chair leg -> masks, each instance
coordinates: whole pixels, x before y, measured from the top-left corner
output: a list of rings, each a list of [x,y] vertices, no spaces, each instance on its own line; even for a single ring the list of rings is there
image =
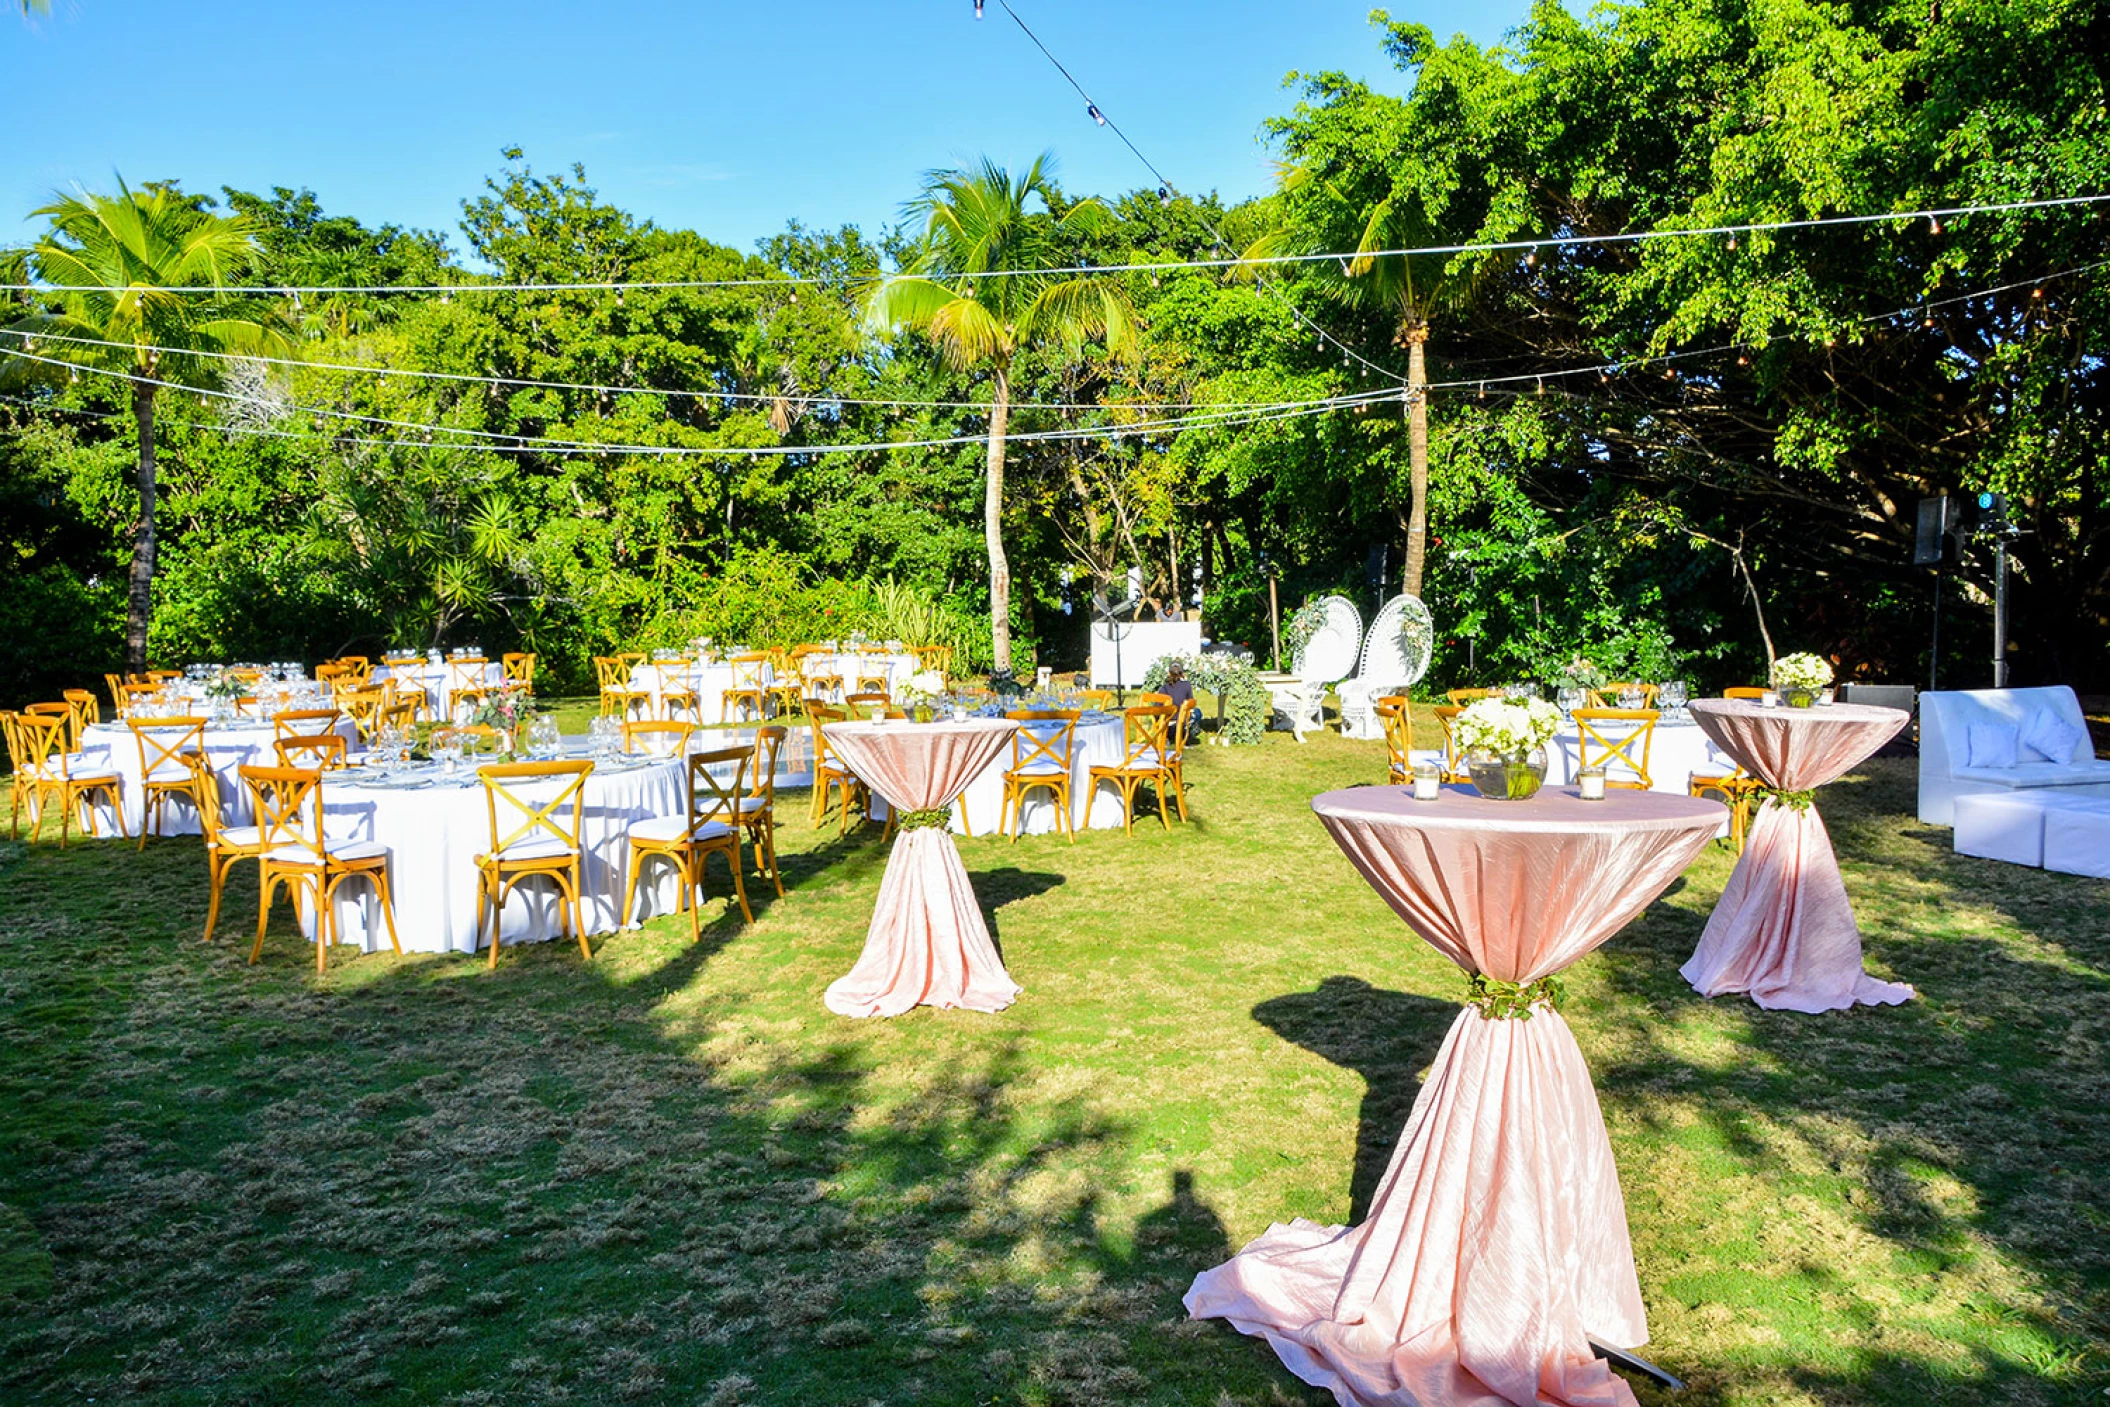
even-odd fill
[[[233,862],[233,857],[222,858],[208,853],[209,879],[209,904],[202,941],[211,942],[214,933],[222,899],[225,875]]]
[[[753,925],[754,918],[744,890],[744,882],[738,856],[737,839],[734,848],[729,857],[735,895],[746,923]]]
[[[253,965],[260,960],[263,948],[272,894],[276,887],[278,876],[260,868],[260,890],[258,920],[255,939],[249,961]]]
[[[629,923],[634,906],[638,882],[642,870],[643,853],[633,846],[629,858],[623,902],[619,915],[619,925]]]
[[[315,882],[316,894],[316,911],[315,928],[317,972],[319,977],[326,973],[326,955],[331,942],[332,921],[334,914],[334,892],[326,877],[318,877]]]
[[[1163,828],[1169,832],[1170,820],[1167,797],[1168,785],[1168,774],[1162,770],[1152,779]]]
[[[1184,797],[1183,767],[1175,767],[1171,772],[1176,807],[1183,823],[1187,823],[1189,819]]]
[[[393,919],[392,890],[385,870],[370,872],[378,894],[392,949],[397,956],[402,956],[402,951]]]
[[[1076,840],[1071,789],[1072,785],[1071,778],[1065,774],[1057,790],[1060,822],[1069,844],[1074,846]]]
[[[963,835],[968,838],[973,837],[964,791],[956,800],[960,815]]]
[[[502,874],[494,868],[488,875],[487,884],[490,891],[491,934],[488,970],[495,971],[499,952],[502,923],[502,909],[506,890]]]
[[[584,960],[592,961],[593,953],[583,920],[583,907],[580,896],[581,876],[579,862],[575,859],[567,877],[560,880],[560,905],[568,897],[573,928]]]

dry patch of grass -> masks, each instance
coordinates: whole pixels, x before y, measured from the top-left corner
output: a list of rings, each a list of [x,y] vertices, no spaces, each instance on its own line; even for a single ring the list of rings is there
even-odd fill
[[[1276,1220],[1357,1215],[1389,1153],[1456,1002],[1458,975],[1376,901],[1308,814],[1314,792],[1383,775],[1379,745],[1272,737],[1262,749],[1197,754],[1191,826],[961,845],[1023,998],[1002,1016],[920,1011],[891,1022],[845,1022],[819,1002],[859,949],[885,854],[869,835],[807,831],[795,796],[783,840],[789,894],[743,928],[714,902],[700,945],[673,921],[606,939],[590,965],[555,943],[510,953],[495,976],[463,957],[341,958],[321,981],[286,920],[252,969],[234,941],[199,944],[203,864],[194,839],[0,856],[0,1394],[10,1400],[817,1403],[1316,1403],[1257,1342],[1185,1319],[1178,1302],[1191,1276]],[[1961,859],[1910,817],[1910,764],[1882,762],[1823,796],[1879,971],[1920,985],[1909,1007],[1811,1018],[1696,998],[1676,976],[1732,863],[1718,850],[1574,978],[1570,1017],[1597,1077],[1623,1177],[1657,1357],[1695,1384],[1680,1403],[2097,1401],[2110,1329],[2110,1137],[2104,1133],[2110,886]],[[245,876],[229,894],[230,916],[255,903]]]

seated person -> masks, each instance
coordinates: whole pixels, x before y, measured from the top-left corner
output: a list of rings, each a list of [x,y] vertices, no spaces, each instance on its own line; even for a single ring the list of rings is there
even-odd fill
[[[1167,676],[1158,691],[1171,699],[1171,706],[1177,709],[1190,702],[1195,702],[1193,686],[1186,677],[1184,667],[1175,663],[1168,666]],[[1199,705],[1196,701],[1194,712],[1189,715],[1186,734],[1176,741],[1182,746],[1191,743],[1199,729]]]

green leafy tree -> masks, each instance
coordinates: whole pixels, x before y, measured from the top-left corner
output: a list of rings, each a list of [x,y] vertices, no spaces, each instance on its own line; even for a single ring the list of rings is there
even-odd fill
[[[924,220],[924,233],[905,270],[876,284],[868,302],[868,323],[883,333],[902,326],[925,333],[954,368],[989,372],[992,392],[986,465],[984,524],[989,569],[993,669],[1002,674],[1011,671],[1010,572],[1002,529],[1005,461],[1013,363],[1024,346],[1055,346],[1076,357],[1089,340],[1102,338],[1111,354],[1125,357],[1136,345],[1136,325],[1129,295],[1118,281],[1101,275],[1051,272],[1067,264],[1074,237],[1102,230],[1115,218],[1104,203],[1089,199],[1065,205],[1052,180],[1052,159],[1044,154],[1018,178],[986,159],[976,168],[931,172],[908,212]]]
[[[155,410],[160,391],[171,386],[208,387],[223,378],[226,354],[285,355],[293,346],[280,317],[267,303],[227,290],[257,254],[251,227],[246,218],[214,215],[173,186],[154,184],[135,192],[121,182],[117,196],[83,193],[62,197],[32,213],[50,227],[26,252],[26,263],[40,282],[67,289],[40,300],[47,306],[13,323],[45,356],[117,373],[130,381],[130,409],[137,437],[136,479],[138,506],[128,587],[125,649],[128,670],[145,670],[157,549]]]

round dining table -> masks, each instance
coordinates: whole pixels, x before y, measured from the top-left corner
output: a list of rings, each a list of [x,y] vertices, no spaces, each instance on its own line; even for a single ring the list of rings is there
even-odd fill
[[[1905,711],[1874,706],[1841,704],[1795,708],[1742,700],[1702,699],[1689,704],[1694,717],[1728,756],[1770,788],[1749,827],[1745,847],[1691,958],[1680,972],[1703,995],[1747,994],[1760,1007],[1814,1013],[1854,1006],[1900,1004],[1916,994],[1910,984],[1880,980],[1865,972],[1859,930],[1830,839],[1814,804],[1814,791],[1869,756],[1910,721]]]
[[[237,771],[242,766],[277,766],[276,727],[268,718],[208,723],[203,734],[204,752],[216,775],[224,825],[245,826],[252,820],[252,800]],[[126,722],[92,724],[81,731],[81,761],[73,766],[76,772],[113,771],[121,775],[125,831],[137,837],[144,816],[145,762],[139,740]],[[196,811],[186,798],[177,795],[161,806],[155,819],[156,833],[163,835],[198,834],[202,828]],[[95,834],[116,835],[115,819],[105,803],[92,806]],[[348,718],[340,718],[334,731],[346,739],[348,750],[356,752],[361,745],[355,724]],[[155,780],[175,779],[183,775],[171,760],[156,757]],[[179,729],[158,730],[164,740],[173,742]],[[139,720],[151,729],[156,719]]]
[[[387,847],[397,933],[404,951],[474,953],[488,938],[488,916],[479,930],[477,856],[491,849],[490,808],[475,766],[464,761],[452,774],[430,763],[392,774],[361,767],[324,774],[324,835],[335,841],[376,841]],[[637,913],[620,912],[629,853],[628,830],[634,822],[684,813],[685,763],[677,758],[599,758],[581,793],[581,910],[588,934],[605,933],[673,909],[678,895],[663,866],[653,867],[641,889]],[[553,939],[561,933],[560,910],[553,885],[533,880],[509,891],[500,918],[501,939],[507,943]],[[371,886],[349,883],[335,898],[338,940],[374,952],[388,949],[388,936]],[[566,781],[555,779],[516,785],[512,790],[535,801],[559,793]],[[524,818],[500,805],[500,825],[508,832]],[[303,928],[312,939],[312,912],[302,912]],[[568,826],[568,807],[558,818]]]
[[[736,684],[735,666],[725,661],[667,661],[634,665],[628,678],[629,689],[649,696],[652,718],[666,717],[664,693],[669,686],[694,692],[697,705],[693,713],[684,707],[676,717],[705,727],[729,722],[724,713],[724,694]],[[752,668],[765,690],[775,683],[774,667],[766,662],[757,662]]]
[[[829,725],[826,736],[829,750],[899,813],[895,837],[861,955],[850,972],[830,985],[823,1000],[830,1011],[851,1017],[896,1016],[922,1005],[996,1012],[1010,1006],[1021,989],[1010,977],[994,944],[947,825],[955,801],[972,778],[1008,750],[1018,723],[997,718],[920,724],[900,720]]]
[[[374,685],[393,681],[400,693],[415,689],[423,694],[428,718],[440,719],[446,716],[447,700],[451,691],[464,688],[496,689],[504,682],[503,667],[498,661],[473,664],[450,661],[441,664],[425,660],[412,663],[378,665],[369,677]]]
[[[1528,800],[1491,800],[1464,786],[1418,802],[1402,787],[1358,787],[1317,796],[1312,808],[1350,862],[1412,930],[1466,973],[1466,1003],[1439,1048],[1363,1223],[1350,1227],[1278,1222],[1227,1262],[1197,1276],[1184,1301],[1195,1318],[1222,1317],[1243,1332],[1266,1338],[1290,1371],[1347,1404],[1634,1403],[1632,1392],[1592,1351],[1592,1341],[1629,1349],[1646,1342],[1647,1329],[1616,1170],[1588,1070],[1559,1009],[1557,974],[1609,939],[1677,878],[1713,836],[1726,808],[1714,801],[1633,790],[1586,802],[1573,789],[1544,789]]]
[[[956,834],[986,836],[1014,832],[1025,835],[1053,833],[1063,829],[1054,791],[1038,786],[1023,793],[1020,814],[999,827],[1004,815],[1005,774],[1019,754],[1032,755],[1031,743],[1016,748],[1007,745],[967,783],[953,809],[948,827]],[[1070,757],[1069,823],[1072,830],[1122,828],[1125,816],[1119,788],[1109,784],[1093,787],[1090,768],[1119,766],[1124,757],[1125,729],[1122,717],[1088,711],[1080,717],[1073,735]],[[875,794],[867,812],[869,819],[885,821],[891,808]],[[1021,731],[1046,733],[1059,728],[1059,724],[1036,720],[1021,723]]]

